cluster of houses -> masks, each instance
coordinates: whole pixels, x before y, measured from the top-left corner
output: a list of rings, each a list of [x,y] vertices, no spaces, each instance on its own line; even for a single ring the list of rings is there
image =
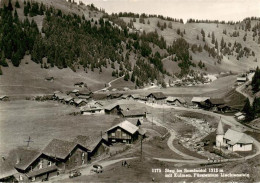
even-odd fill
[[[221,120],[220,119],[216,132],[216,146],[219,147],[223,147],[230,151],[234,152],[235,151],[252,151],[253,144],[253,140],[247,135],[244,133],[237,130],[231,129],[232,128],[228,129],[225,133],[224,130],[223,125]]]
[[[123,121],[112,127],[107,130],[105,135],[101,135],[100,137],[92,137],[80,135],[75,138],[71,141],[67,141],[58,139],[54,139],[47,144],[47,146],[40,151],[33,149],[29,147],[25,148],[20,147],[10,152],[8,158],[2,157],[0,164],[0,182],[15,182],[19,181],[23,182],[48,180],[50,177],[57,176],[61,173],[72,170],[82,165],[90,163],[91,159],[106,152],[111,144],[116,142],[127,143],[133,143],[140,136],[145,137],[145,130],[140,127],[142,120],[137,120],[136,125],[124,119]]]
[[[208,110],[212,110],[212,111],[225,113],[227,112],[231,112],[232,108],[228,105],[226,103],[223,99],[219,98],[220,99],[216,98],[204,97],[193,97],[191,101],[194,107],[196,108],[200,108]]]

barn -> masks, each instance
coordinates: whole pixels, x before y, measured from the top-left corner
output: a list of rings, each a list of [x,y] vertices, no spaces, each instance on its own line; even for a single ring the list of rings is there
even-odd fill
[[[100,137],[89,136],[79,135],[74,139],[74,143],[75,142],[83,146],[87,149],[89,150],[88,155],[88,159],[89,161],[93,158],[101,155],[106,152],[110,144],[104,136],[102,138]]]
[[[57,139],[53,139],[43,150],[43,154],[47,156],[55,159],[58,160],[57,165],[60,169],[70,169],[74,168],[83,164],[86,164],[88,159],[88,151],[90,151],[81,145],[74,142],[71,142]]]
[[[107,130],[108,140],[111,143],[121,142],[124,143],[131,143],[135,141],[138,137],[138,130],[139,128],[130,122],[125,120],[125,121],[122,122],[114,126]]]
[[[166,96],[161,92],[152,92],[154,93],[149,93],[151,94],[147,95],[146,99],[147,97],[148,101],[155,103],[164,103],[164,101],[166,98]]]

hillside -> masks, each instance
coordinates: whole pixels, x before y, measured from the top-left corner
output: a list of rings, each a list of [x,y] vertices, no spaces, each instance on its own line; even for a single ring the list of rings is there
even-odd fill
[[[191,20],[184,24],[182,20],[142,14],[122,13],[109,15],[103,10],[99,10],[93,5],[88,5],[71,3],[64,0],[54,0],[50,1],[36,0],[31,2],[22,0],[15,1],[3,0],[1,4],[1,23],[0,36],[2,37],[0,46],[1,54],[1,72],[4,76],[0,77],[1,83],[5,83],[5,78],[17,69],[11,68],[11,62],[15,67],[23,68],[22,60],[31,58],[41,69],[45,68],[42,73],[58,68],[59,72],[66,74],[71,73],[89,78],[90,82],[97,83],[101,86],[92,86],[98,89],[113,77],[124,76],[124,81],[130,81],[137,87],[142,87],[152,82],[157,82],[163,86],[171,80],[189,75],[194,75],[202,73],[217,74],[224,72],[241,73],[259,65],[260,53],[260,18],[247,18],[240,22],[227,22]],[[21,76],[25,74],[20,68]],[[100,83],[100,79],[105,82]]]

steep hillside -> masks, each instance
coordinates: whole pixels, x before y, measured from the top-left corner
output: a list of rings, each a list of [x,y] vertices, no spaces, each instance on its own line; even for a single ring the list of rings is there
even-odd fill
[[[20,0],[1,0],[0,42],[1,60],[0,73],[4,75],[10,75],[6,72],[13,72],[10,66],[11,62],[15,67],[24,67],[20,60],[31,58],[42,69],[50,70],[57,67],[61,72],[84,73],[84,77],[90,77],[92,81],[98,81],[104,76],[103,82],[110,78],[124,76],[124,81],[130,81],[137,87],[142,87],[152,82],[157,82],[164,87],[166,82],[174,80],[178,77],[184,77],[189,74],[197,77],[201,73],[218,74],[222,72],[230,72],[237,73],[244,72],[259,65],[260,53],[260,18],[248,18],[240,22],[227,22],[191,20],[184,24],[182,20],[161,16],[141,15],[130,13],[122,13],[109,15],[103,10],[99,10],[93,5],[76,4],[62,0],[53,0],[49,1],[39,0],[32,1]]]

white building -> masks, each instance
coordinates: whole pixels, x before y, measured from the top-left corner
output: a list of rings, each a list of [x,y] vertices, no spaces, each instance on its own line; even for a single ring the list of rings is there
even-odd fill
[[[243,133],[232,129],[228,129],[226,133],[224,135],[224,131],[223,126],[221,121],[220,120],[216,133],[216,146],[218,147],[222,146],[227,148],[228,150],[233,151],[250,151],[252,150],[253,140],[247,135]]]

